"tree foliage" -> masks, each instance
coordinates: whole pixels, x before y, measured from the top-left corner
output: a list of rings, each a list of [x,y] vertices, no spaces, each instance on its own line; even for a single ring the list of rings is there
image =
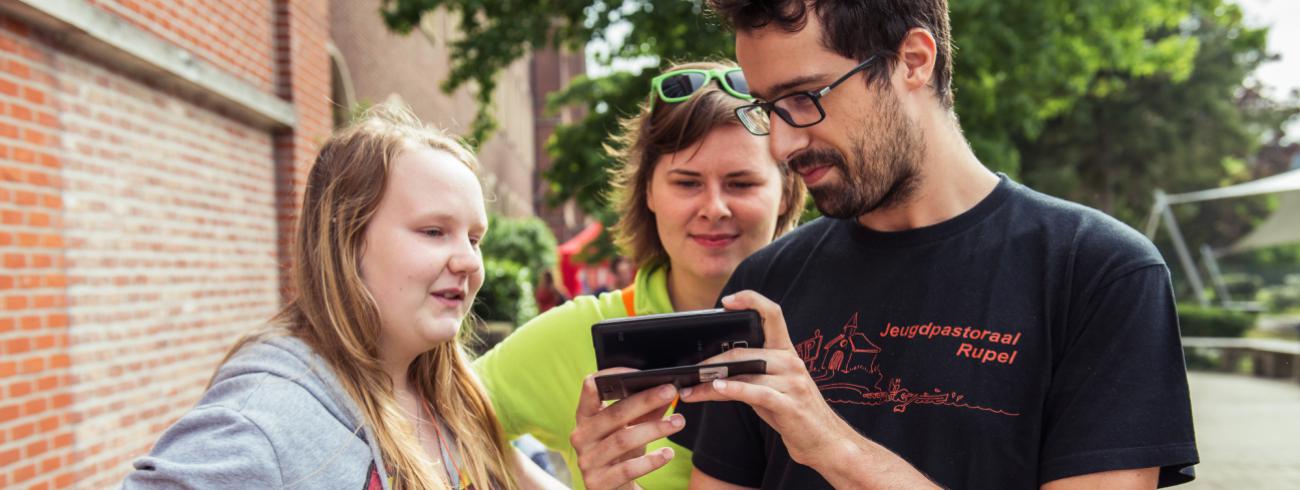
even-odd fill
[[[1181,80],[1190,72],[1197,45],[1196,38],[1179,35],[1176,28],[1187,19],[1194,3],[1208,0],[963,0],[950,3],[954,40],[958,50],[954,78],[958,109],[967,135],[978,156],[991,167],[1015,173],[1021,159],[1015,140],[1035,137],[1049,119],[1064,113],[1086,94],[1106,89],[1095,81],[1104,75],[1163,76]],[[580,51],[593,39],[611,47],[598,62],[649,57],[663,67],[670,62],[733,56],[733,36],[708,12],[702,0],[625,1],[593,0],[384,0],[381,10],[386,22],[399,33],[411,30],[427,12],[441,7],[457,18],[464,36],[451,42],[453,69],[443,88],[453,89],[471,82],[477,86],[481,106],[473,139],[481,141],[490,129],[490,96],[499,71],[534,48],[551,47]],[[656,70],[650,68],[639,73],[617,72],[605,76],[579,79],[550,99],[551,108],[573,104],[587,110],[584,119],[558,129],[548,146],[555,163],[547,175],[552,203],[573,197],[584,211],[598,213],[605,209],[606,170],[613,165],[603,148],[617,129],[618,118],[633,114],[648,93],[648,81]],[[620,24],[627,33],[620,39],[610,38]]]
[[[1275,132],[1296,110],[1261,98],[1242,82],[1266,58],[1264,30],[1243,27],[1240,11],[1227,0],[962,0],[950,2],[955,52],[954,90],[963,130],[977,156],[991,168],[1007,172],[1040,189],[1097,207],[1136,225],[1143,219],[1154,187],[1175,192],[1245,180],[1253,175],[1247,163],[1262,135]],[[592,40],[609,46],[595,61],[606,66],[614,59],[649,59],[650,69],[579,78],[549,99],[549,108],[580,107],[585,115],[574,123],[560,127],[546,144],[554,163],[545,175],[552,205],[573,198],[582,210],[610,224],[615,218],[604,198],[608,189],[608,171],[614,164],[605,149],[618,129],[619,118],[634,114],[649,92],[648,80],[662,67],[675,62],[733,56],[733,36],[707,11],[703,0],[614,1],[600,0],[383,0],[381,11],[388,24],[399,33],[412,29],[426,13],[441,7],[457,19],[464,36],[451,40],[453,68],[443,87],[449,91],[466,84],[477,85],[480,109],[471,139],[482,142],[494,126],[489,110],[498,72],[533,49],[552,47],[581,52]],[[1219,223],[1186,231],[1196,243],[1234,238],[1268,210],[1266,198],[1198,209],[1179,209],[1181,218]],[[610,254],[609,241],[601,241],[592,256]]]
[[[950,1],[952,29],[956,47],[954,81],[956,108],[966,135],[978,157],[988,166],[1016,175],[1022,158],[1014,141],[1036,138],[1048,121],[1071,110],[1080,98],[1113,88],[1097,81],[1112,76],[1146,77],[1161,76],[1180,81],[1190,73],[1198,44],[1195,38],[1180,35],[1175,28],[1187,19],[1194,5],[1204,0],[977,0]]]
[[[1048,120],[1038,138],[1023,138],[1019,145],[1024,159],[1022,179],[1036,189],[1096,207],[1136,227],[1144,227],[1156,187],[1175,193],[1233,184],[1263,176],[1250,163],[1262,142],[1281,139],[1284,123],[1298,112],[1294,102],[1279,103],[1263,98],[1248,76],[1262,63],[1274,58],[1267,53],[1265,30],[1245,27],[1238,7],[1217,0],[1198,2],[1188,19],[1171,29],[1199,44],[1192,70],[1185,79],[1107,73],[1094,79],[1095,90],[1076,103],[1073,109]],[[1264,196],[1174,207],[1184,235],[1194,253],[1202,243],[1221,248],[1238,240],[1268,214],[1277,199]],[[1171,250],[1166,233],[1156,238],[1163,250]],[[1183,292],[1189,292],[1179,269],[1175,281]],[[1245,263],[1266,260],[1269,254],[1259,255]]]

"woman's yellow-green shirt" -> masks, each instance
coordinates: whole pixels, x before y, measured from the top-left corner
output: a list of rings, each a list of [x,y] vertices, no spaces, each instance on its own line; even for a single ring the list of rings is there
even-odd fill
[[[525,324],[499,344],[474,362],[475,369],[490,395],[495,409],[508,437],[512,439],[524,434],[531,434],[542,443],[561,454],[574,478],[574,488],[583,488],[575,452],[568,439],[575,425],[575,415],[583,379],[597,370],[590,330],[593,324],[603,320],[628,316],[622,291],[612,291],[596,296],[581,296],[542,314]],[[647,490],[687,488],[692,468],[691,451],[665,438],[650,443],[647,452],[669,446],[676,454],[667,465],[637,480],[638,484]],[[634,284],[633,304],[637,316],[673,312],[667,286],[666,270],[661,267],[639,271]]]

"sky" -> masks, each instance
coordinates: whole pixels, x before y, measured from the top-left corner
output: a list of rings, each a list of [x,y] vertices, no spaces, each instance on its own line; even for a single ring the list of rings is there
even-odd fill
[[[1279,55],[1281,59],[1264,64],[1253,75],[1265,85],[1265,94],[1276,99],[1284,99],[1296,90],[1300,90],[1300,0],[1237,0],[1243,11],[1247,25],[1270,27],[1268,37],[1268,50]],[[1300,142],[1300,117],[1295,117],[1287,127],[1287,140],[1291,142]]]
[[[1255,76],[1274,91],[1268,95],[1276,97],[1284,96],[1292,90],[1300,88],[1300,0],[1238,0],[1238,4],[1242,7],[1248,26],[1270,26],[1268,46],[1270,51],[1281,55],[1281,59],[1265,64],[1258,69]]]

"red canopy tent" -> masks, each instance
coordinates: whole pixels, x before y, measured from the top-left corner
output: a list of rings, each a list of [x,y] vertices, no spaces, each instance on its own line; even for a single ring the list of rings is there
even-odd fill
[[[570,297],[580,295],[584,289],[579,275],[584,265],[574,262],[573,257],[583,250],[585,246],[597,238],[604,229],[599,222],[593,222],[572,238],[557,247],[559,259],[560,280]]]

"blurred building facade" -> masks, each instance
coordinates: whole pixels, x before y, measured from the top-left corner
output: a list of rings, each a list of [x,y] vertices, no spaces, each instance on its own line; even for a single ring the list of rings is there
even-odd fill
[[[471,91],[444,95],[438,87],[448,70],[446,42],[456,31],[445,15],[430,15],[421,31],[405,37],[389,34],[380,22],[377,0],[228,0],[220,2],[174,2],[147,0],[7,0],[0,3],[0,327],[0,488],[97,488],[114,486],[170,423],[195,404],[219,360],[239,334],[270,318],[282,304],[285,257],[305,176],[319,146],[335,125],[335,111],[400,96],[424,120],[463,135],[475,112]],[[542,146],[556,120],[537,110],[546,93],[581,71],[581,57],[540,52],[507,69],[496,95],[501,131],[484,145],[480,154],[495,211],[515,217],[536,214],[541,200]],[[561,236],[580,225],[561,211],[545,211]]]
[[[442,11],[431,12],[409,36],[390,32],[378,14],[380,0],[330,0],[331,60],[335,75],[333,93],[336,108],[348,112],[394,98],[409,104],[422,121],[463,134],[467,133],[477,108],[472,89],[466,86],[446,95],[440,88],[451,72],[449,44],[459,37],[454,17]],[[545,204],[546,185],[541,174],[551,163],[544,146],[557,125],[573,121],[580,114],[571,108],[552,114],[545,111],[545,97],[585,72],[584,55],[546,50],[527,55],[501,73],[493,97],[498,130],[481,146],[479,151],[491,210],[509,217],[538,216],[546,220],[561,239],[576,233],[585,224],[571,203],[553,209]]]

